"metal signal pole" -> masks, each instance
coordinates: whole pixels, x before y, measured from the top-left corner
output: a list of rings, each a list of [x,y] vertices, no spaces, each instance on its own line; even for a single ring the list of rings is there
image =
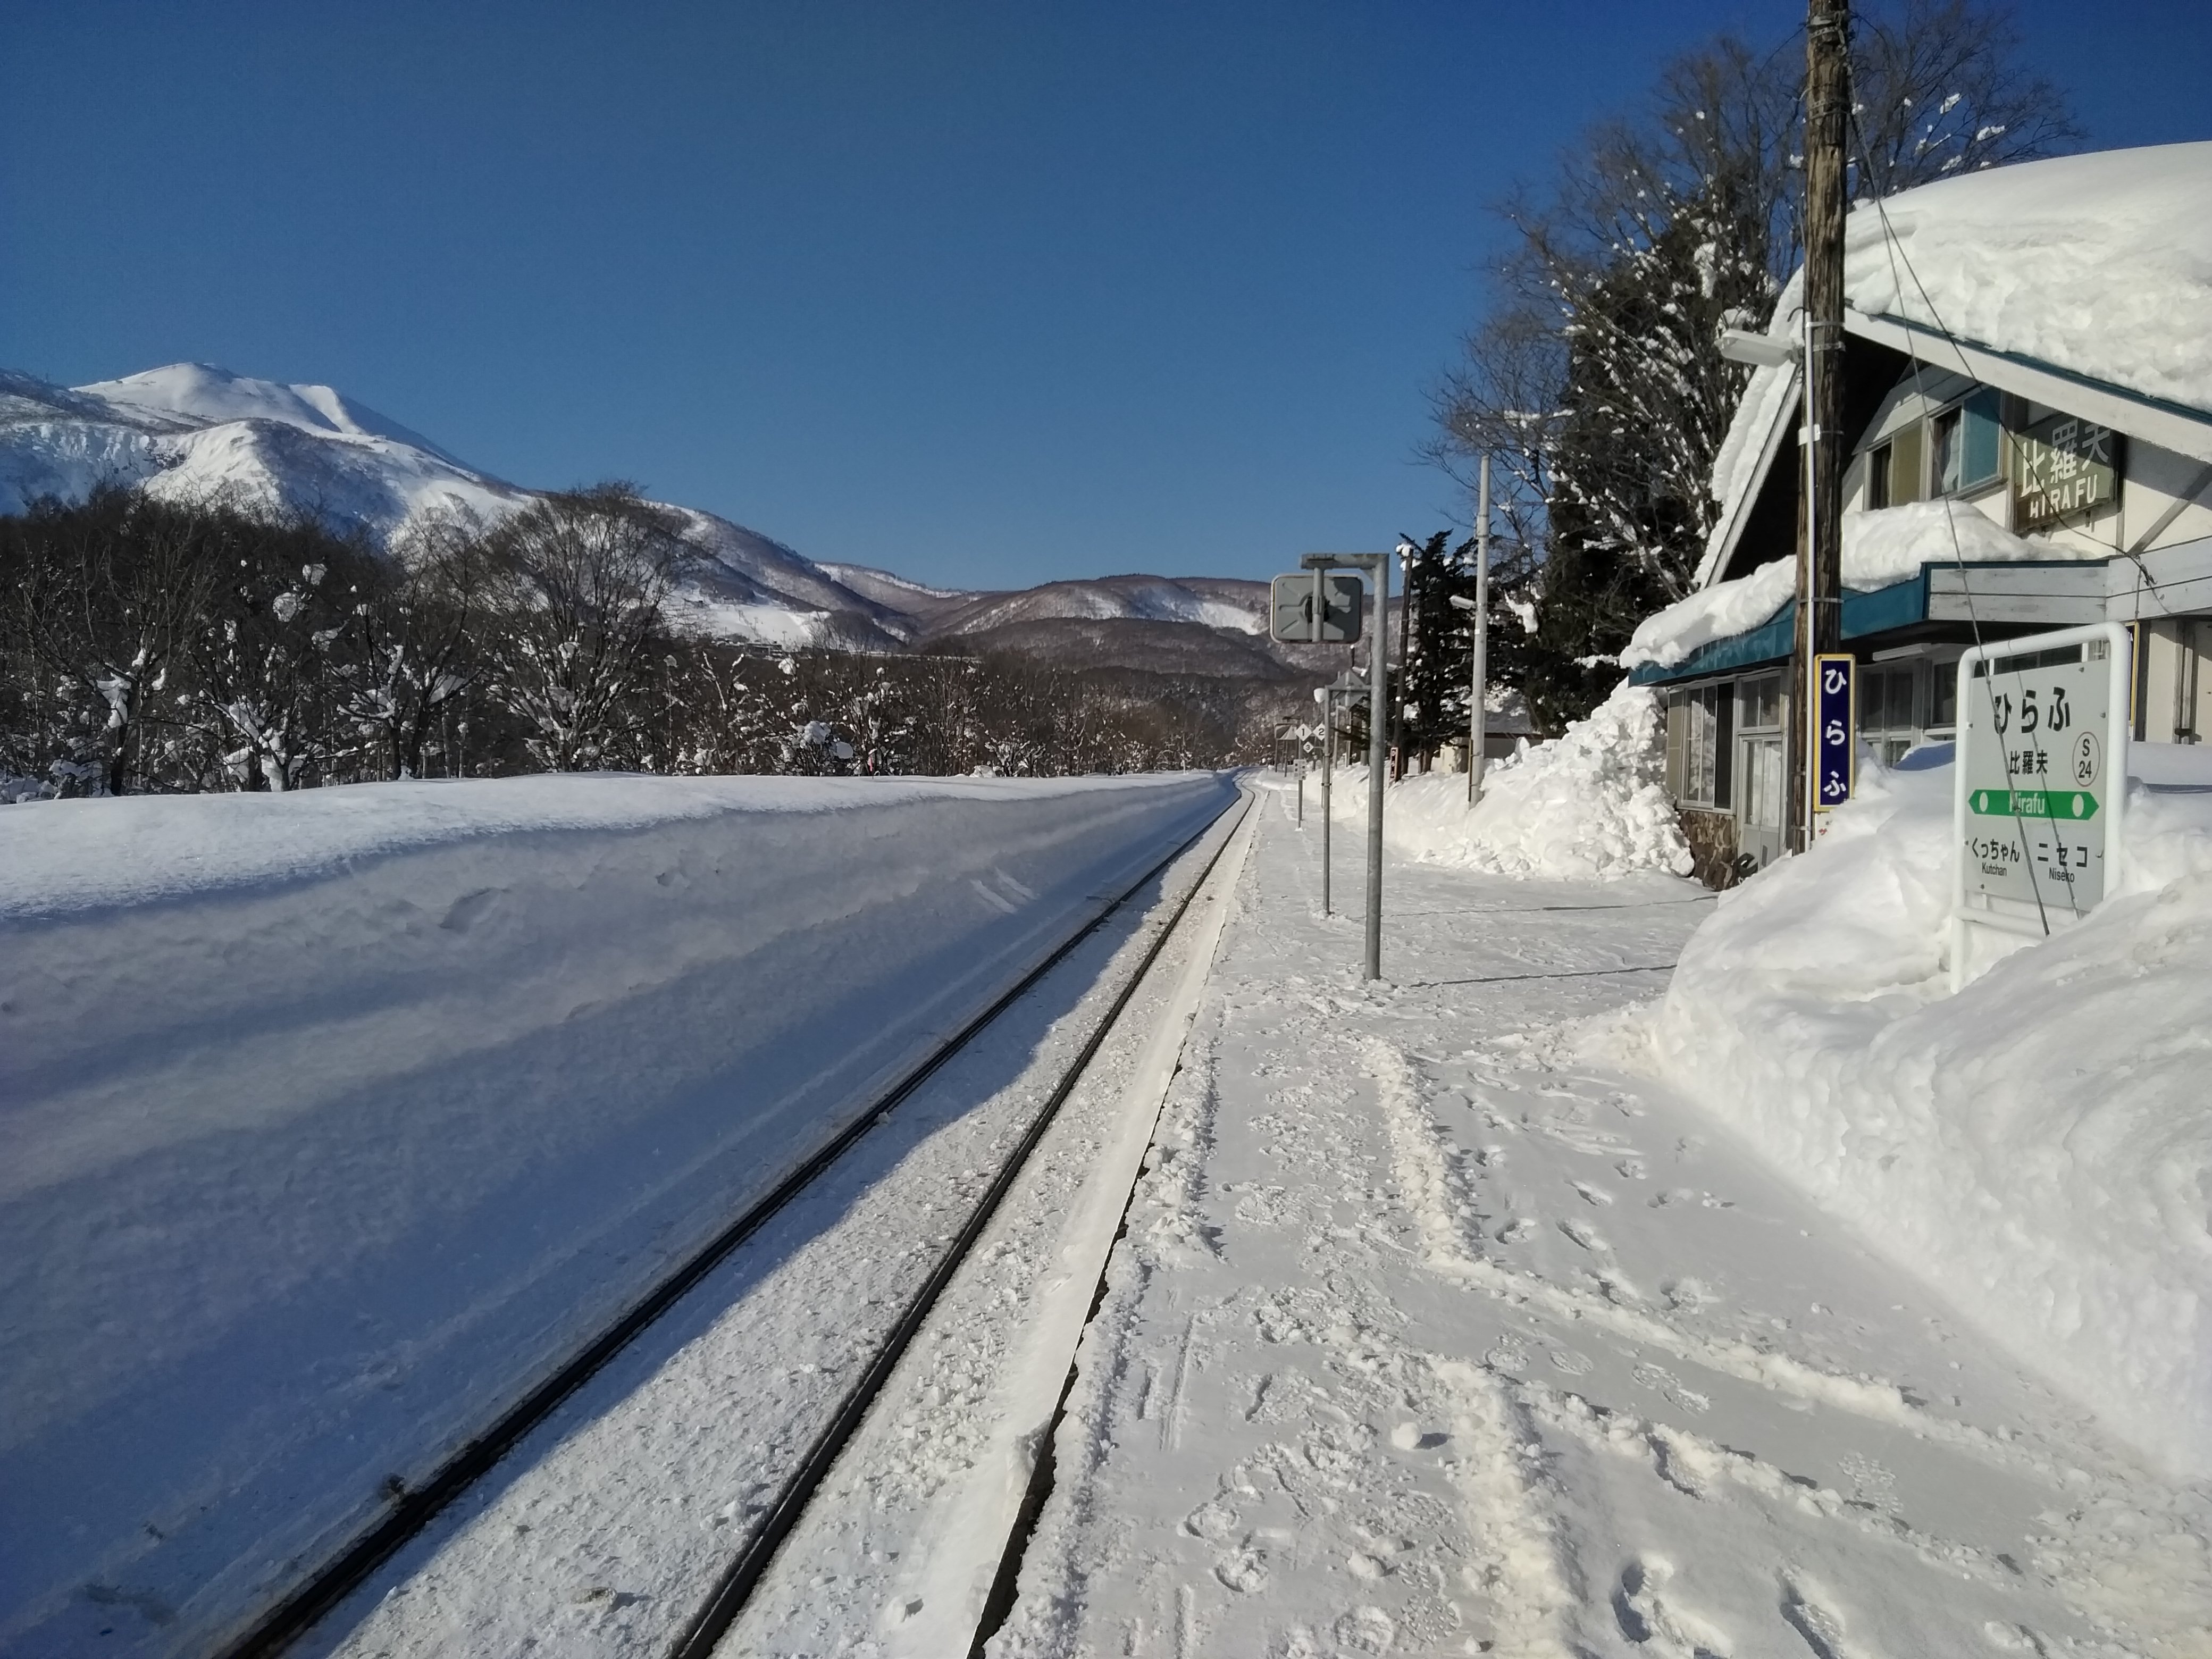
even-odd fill
[[[1797,618],[1793,642],[1793,700],[1790,733],[1789,840],[1794,851],[1806,849],[1812,815],[1811,734],[1815,707],[1812,675],[1818,655],[1841,648],[1840,528],[1844,441],[1842,373],[1845,216],[1847,211],[1845,131],[1850,107],[1849,0],[1808,0],[1805,122],[1804,401],[1802,432],[1805,457],[1799,556]]]
[[[1370,641],[1369,805],[1367,829],[1367,893],[1364,978],[1380,979],[1380,936],[1382,889],[1382,834],[1389,701],[1388,663],[1389,574],[1392,554],[1308,554],[1301,561],[1304,569],[1347,568],[1364,570],[1372,580],[1375,628]]]
[[[1324,709],[1322,763],[1322,904],[1324,916],[1332,913],[1331,878],[1332,782],[1334,761],[1334,702],[1333,688],[1325,687],[1316,690],[1316,699]]]

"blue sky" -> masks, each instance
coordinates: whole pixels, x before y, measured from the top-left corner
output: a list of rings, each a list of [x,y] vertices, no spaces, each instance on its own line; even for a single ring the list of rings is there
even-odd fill
[[[819,557],[878,564],[943,584],[994,586],[1127,570],[1267,575],[1308,548],[1367,546],[1467,516],[1449,482],[1417,462],[1430,386],[1481,299],[1480,264],[1499,244],[1492,206],[1594,118],[1636,100],[1662,59],[1723,27],[1771,39],[1802,16],[1802,5],[1321,3],[580,5],[0,3],[10,117],[0,157],[0,363],[76,384],[184,359],[339,388],[488,470],[533,486],[631,477],[655,495],[719,511]],[[2017,9],[2038,61],[2068,89],[2098,146],[2212,137],[2212,7],[2030,0]]]

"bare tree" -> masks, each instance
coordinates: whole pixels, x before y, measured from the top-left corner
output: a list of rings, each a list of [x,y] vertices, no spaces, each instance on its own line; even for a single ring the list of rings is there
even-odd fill
[[[1552,719],[1582,712],[1607,684],[1604,663],[1641,616],[1686,592],[1716,516],[1707,484],[1745,376],[1714,348],[1719,326],[1764,321],[1797,254],[1802,49],[1792,40],[1765,49],[1723,35],[1667,66],[1643,111],[1593,129],[1544,191],[1523,191],[1504,210],[1516,234],[1511,253],[1496,272],[1492,303],[1432,397],[1437,426],[1429,454],[1462,478],[1488,453],[1514,544],[1523,551],[1522,581],[1500,584],[1500,602],[1537,605],[1544,639],[1527,665],[1551,663],[1549,683],[1528,687]],[[1864,159],[1853,180],[1860,197],[1901,189],[1965,170],[2054,152],[2078,136],[2054,87],[2019,67],[2017,36],[2004,9],[1966,0],[1905,0],[1863,17],[1853,51]]]
[[[471,693],[483,675],[486,625],[494,604],[494,565],[473,517],[450,514],[411,525],[393,548],[392,559],[356,599],[349,655],[337,669],[343,717],[376,740],[381,775],[395,780],[425,776],[428,759],[454,706]]]
[[[52,502],[37,503],[7,538],[9,627],[27,667],[45,680],[40,701],[55,727],[46,747],[64,793],[121,794],[137,785],[154,699],[167,690],[171,667],[200,627],[218,568],[229,550],[226,524],[118,491],[102,491],[83,507],[68,511]]]
[[[652,717],[645,682],[652,653],[667,632],[660,611],[677,573],[684,547],[668,515],[642,501],[632,486],[619,483],[544,497],[500,526],[490,539],[494,587],[501,602],[501,624],[493,634],[488,690],[524,726],[526,750],[539,766],[550,770],[587,769],[618,763]]]

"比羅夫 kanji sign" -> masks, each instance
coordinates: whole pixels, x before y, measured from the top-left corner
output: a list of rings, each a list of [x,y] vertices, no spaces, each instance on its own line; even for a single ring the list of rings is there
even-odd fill
[[[2119,436],[2112,429],[2069,416],[2053,414],[2014,435],[2014,485],[2016,528],[2024,531],[2045,526],[2112,501],[2116,487]]]

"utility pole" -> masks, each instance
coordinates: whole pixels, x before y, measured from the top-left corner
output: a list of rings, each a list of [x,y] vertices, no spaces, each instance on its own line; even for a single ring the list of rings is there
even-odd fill
[[[1322,757],[1322,905],[1324,917],[1332,913],[1331,875],[1332,786],[1334,761],[1334,708],[1333,687],[1317,688],[1315,696],[1324,710]]]
[[[1486,629],[1489,577],[1490,500],[1490,459],[1486,453],[1480,457],[1476,540],[1476,592],[1472,603],[1458,594],[1451,597],[1453,606],[1472,612],[1473,639],[1471,653],[1468,803],[1471,808],[1480,796],[1486,738]]]
[[[1849,0],[1808,0],[1805,138],[1803,368],[1805,382],[1802,434],[1805,460],[1800,528],[1797,617],[1794,639],[1790,756],[1789,842],[1799,852],[1809,845],[1811,727],[1815,704],[1811,678],[1816,656],[1841,648],[1840,530],[1844,447],[1842,361],[1846,189],[1845,131],[1850,106]]]

